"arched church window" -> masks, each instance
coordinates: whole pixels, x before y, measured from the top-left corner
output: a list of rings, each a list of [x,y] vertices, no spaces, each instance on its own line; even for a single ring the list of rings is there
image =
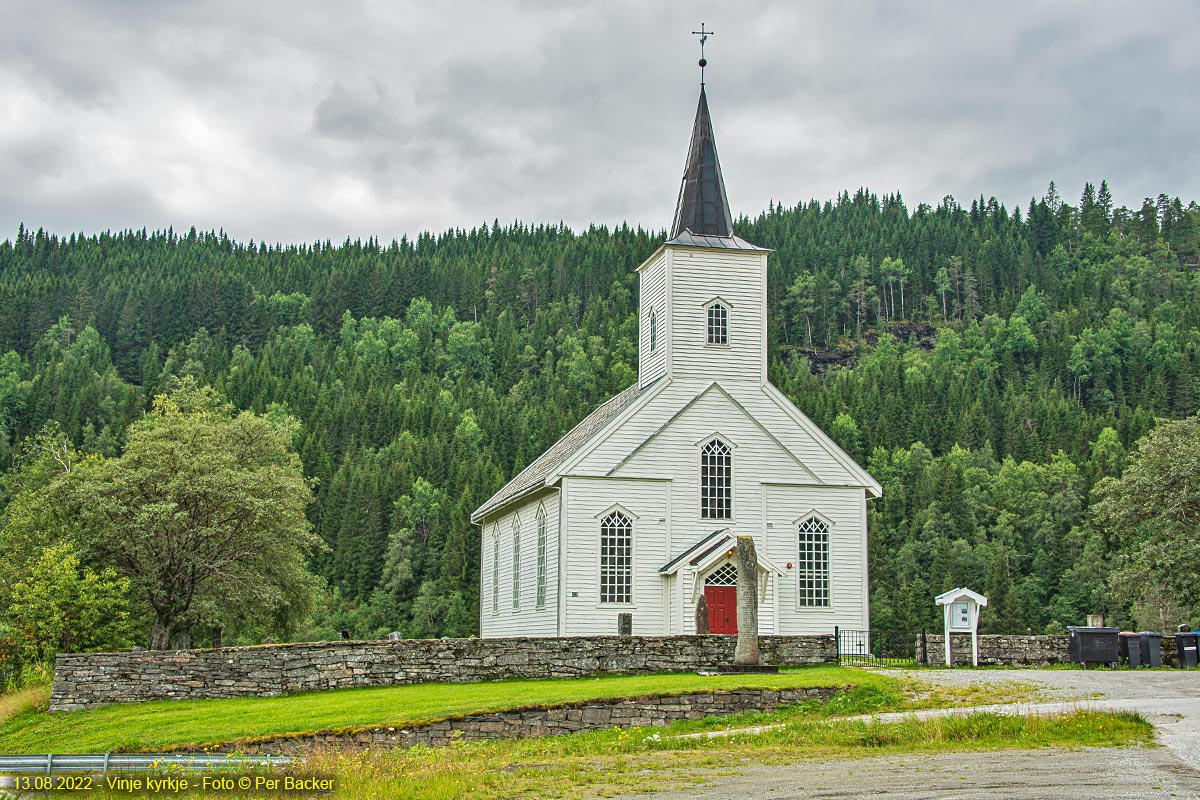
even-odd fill
[[[706,577],[705,582],[705,586],[737,586],[737,566],[731,562],[726,562],[722,566],[715,570]]]
[[[816,516],[805,518],[799,525],[799,544],[797,564],[798,590],[798,605],[808,607],[826,607],[830,606],[829,529],[827,524]]]
[[[492,535],[492,541],[493,545],[491,579],[492,609],[492,613],[498,613],[499,597],[499,571],[500,549],[500,534],[498,526],[493,526]]]
[[[657,318],[656,311],[652,309],[649,316],[649,348],[652,353],[656,350],[657,342]]]
[[[712,439],[701,448],[700,459],[701,517],[707,519],[730,519],[732,515],[732,452],[730,447],[719,439]]]
[[[520,588],[520,532],[519,517],[514,515],[512,527],[512,606],[513,610],[519,610]]]
[[[539,506],[536,519],[537,533],[537,553],[536,608],[544,608],[546,599],[547,573],[547,528],[546,515],[544,507]]]
[[[725,305],[720,302],[714,302],[707,307],[707,344],[718,345],[728,345],[728,310]]]
[[[624,514],[614,511],[602,519],[600,527],[600,603],[629,603],[631,599],[632,569],[632,523]]]

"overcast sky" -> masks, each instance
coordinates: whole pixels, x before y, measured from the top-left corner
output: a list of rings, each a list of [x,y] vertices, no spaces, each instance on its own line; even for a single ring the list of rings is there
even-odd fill
[[[337,2],[5,2],[0,43],[0,237],[11,238],[20,222],[62,233],[129,228],[224,229],[239,240],[306,241],[376,236],[383,240],[492,221],[634,224],[659,230],[671,221],[698,92],[697,38],[688,34],[702,22],[717,33],[708,42],[708,90],[721,161],[734,214],[756,214],[772,200],[791,204],[865,186],[880,194],[900,191],[910,206],[952,194],[965,204],[980,193],[1023,206],[1053,178],[1067,201],[1076,203],[1084,181],[1108,179],[1119,205],[1161,193],[1199,199],[1200,3],[736,2]]]

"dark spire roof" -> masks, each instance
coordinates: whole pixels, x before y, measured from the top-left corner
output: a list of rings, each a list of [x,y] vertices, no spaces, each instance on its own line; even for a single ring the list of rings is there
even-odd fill
[[[688,231],[699,236],[734,237],[733,224],[719,163],[706,95],[702,85],[684,176],[676,212],[669,240],[675,240]]]

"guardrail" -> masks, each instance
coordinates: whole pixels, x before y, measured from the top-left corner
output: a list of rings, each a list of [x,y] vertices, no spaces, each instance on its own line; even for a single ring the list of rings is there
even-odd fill
[[[38,773],[49,776],[55,773],[78,772],[106,773],[111,772],[156,770],[172,767],[198,769],[210,769],[222,767],[275,766],[292,764],[294,760],[286,756],[197,753],[147,754],[110,754],[66,754],[0,755],[0,774],[25,773]]]

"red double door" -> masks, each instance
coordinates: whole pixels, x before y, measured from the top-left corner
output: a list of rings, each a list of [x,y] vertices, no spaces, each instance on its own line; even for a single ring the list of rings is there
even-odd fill
[[[708,607],[710,630],[711,634],[737,634],[737,619],[736,586],[704,586],[705,596]]]

